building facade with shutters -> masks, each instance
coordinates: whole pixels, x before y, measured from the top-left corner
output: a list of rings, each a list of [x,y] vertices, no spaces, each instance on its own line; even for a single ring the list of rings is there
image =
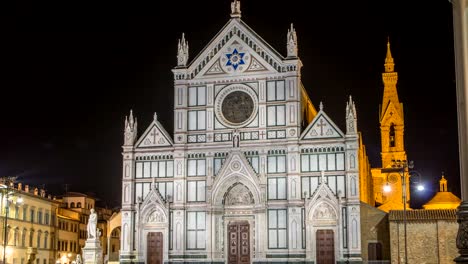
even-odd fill
[[[193,61],[189,59],[188,43],[183,35],[179,42],[176,67],[172,70],[174,75],[174,132],[171,136],[154,115],[154,121],[143,131],[138,133],[136,119],[131,111],[125,122],[123,158],[120,262],[149,263],[195,262],[200,263],[267,263],[277,262],[315,263],[334,260],[338,263],[361,263],[360,185],[359,174],[361,144],[357,127],[357,118],[353,99],[343,103],[343,113],[346,117],[345,131],[341,130],[326,113],[326,107],[321,102],[318,109],[313,105],[301,81],[301,61],[298,56],[297,35],[292,24],[286,35],[287,54],[282,56],[241,20],[240,1],[233,1],[231,5],[231,18]]]

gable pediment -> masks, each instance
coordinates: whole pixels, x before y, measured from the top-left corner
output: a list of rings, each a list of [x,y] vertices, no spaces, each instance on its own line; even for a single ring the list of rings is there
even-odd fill
[[[135,143],[136,148],[159,147],[168,147],[173,146],[173,142],[171,138],[167,132],[163,127],[156,117],[155,117],[153,121],[143,134],[139,139],[136,144]]]
[[[151,189],[147,196],[143,199],[140,212],[141,222],[145,224],[159,224],[157,223],[168,224],[168,209],[166,203],[153,182]]]
[[[213,204],[218,204],[225,202],[232,205],[233,199],[225,196],[229,194],[231,189],[241,183],[248,191],[243,189],[238,192],[244,194],[249,193],[251,199],[250,202],[260,203],[262,199],[260,188],[260,181],[258,176],[245,156],[240,150],[235,150],[230,152],[223,164],[214,181],[211,188],[212,190],[212,194]],[[243,194],[243,197],[248,198],[249,196]],[[235,188],[241,188],[240,186]],[[242,200],[246,202],[246,199]]]
[[[195,77],[209,77],[227,75],[236,75],[243,74],[241,75],[263,73],[277,73],[278,71],[258,54],[237,36],[233,36],[218,52],[211,60]]]
[[[344,138],[344,134],[331,120],[321,109],[312,121],[307,127],[304,131],[301,137],[302,140],[320,139],[329,138]]]
[[[381,120],[381,124],[395,123],[399,123],[403,120],[403,116],[400,113],[399,108],[397,108],[393,102],[390,102],[387,107],[383,112]]]
[[[198,77],[209,77],[218,76],[222,74],[228,75],[257,73],[260,72],[268,72],[275,73],[285,71],[284,69],[294,69],[297,64],[297,60],[290,60],[285,62],[283,56],[275,50],[256,33],[241,20],[237,19],[231,19],[223,28],[198,55],[188,66],[188,73],[191,78]],[[287,65],[287,62],[291,63]]]

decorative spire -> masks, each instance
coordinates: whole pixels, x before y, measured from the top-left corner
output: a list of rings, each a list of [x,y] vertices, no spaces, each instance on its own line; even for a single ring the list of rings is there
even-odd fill
[[[156,120],[157,122],[158,118],[157,113],[155,112],[153,117],[155,122]]]
[[[131,109],[129,117],[126,116],[125,119],[125,128],[124,133],[125,137],[124,138],[124,145],[129,146],[133,145],[135,141],[137,134],[137,123],[136,118],[133,117],[133,113]]]
[[[321,111],[323,110],[323,105],[322,100],[319,105],[320,112]]]
[[[288,29],[287,38],[287,56],[290,57],[297,57],[298,55],[298,54],[297,35],[292,23],[290,29]]]
[[[235,0],[232,2],[231,3],[231,15],[230,13],[231,18],[239,18],[241,17],[240,2],[241,1]]]
[[[348,134],[353,133],[357,133],[357,117],[356,112],[355,105],[352,99],[351,94],[349,97],[349,100],[346,105],[346,124],[347,132]]]
[[[387,48],[387,52],[385,60],[385,65],[384,63],[385,68],[385,72],[393,72],[394,70],[394,60],[391,54],[390,46],[390,42],[388,37]]]
[[[184,33],[182,33],[182,39],[179,39],[178,46],[177,62],[177,66],[182,67],[188,66],[187,65],[187,64],[189,56],[189,50],[188,43],[185,39]]]
[[[442,171],[442,177],[440,181],[439,180],[440,188],[440,192],[447,192],[447,181],[444,176]]]

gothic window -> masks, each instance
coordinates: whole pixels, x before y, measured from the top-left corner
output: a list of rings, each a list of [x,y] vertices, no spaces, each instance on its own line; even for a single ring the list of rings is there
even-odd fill
[[[287,247],[287,209],[268,209],[268,249],[286,249]]]
[[[343,248],[348,248],[348,231],[347,222],[348,224],[347,217],[347,207],[343,207],[342,210],[342,227],[343,233],[342,231],[343,237]]]
[[[390,125],[389,136],[389,146],[391,147],[395,147],[395,125],[393,124]]]
[[[301,171],[304,172],[329,171],[340,171],[345,169],[344,157],[344,153],[324,153],[322,154],[301,154]]]
[[[205,176],[206,174],[206,160],[204,159],[188,159],[187,166],[187,175],[190,176]]]
[[[151,183],[135,183],[135,200],[138,201],[138,199],[143,199],[147,196],[151,189]]]
[[[301,234],[302,238],[302,249],[305,249],[306,247],[306,225],[305,212],[305,208],[302,208],[301,211],[301,226],[302,230]]]
[[[173,237],[174,231],[173,233],[174,220],[173,213],[171,210],[169,213],[169,249],[172,250],[173,248]],[[113,250],[113,252],[115,252],[114,248]],[[112,246],[114,247],[114,245]]]
[[[77,204],[77,208],[81,208],[81,202],[78,202]]]
[[[206,111],[204,110],[195,110],[193,111],[188,111],[188,130],[193,130],[191,131],[198,130],[206,130]]]
[[[157,178],[173,177],[174,175],[174,164],[173,160],[157,160],[159,161],[154,161],[136,162],[136,166],[135,177],[138,178],[146,178],[159,177]]]
[[[258,153],[246,153],[246,157],[252,167],[256,173],[259,173],[259,158]]]
[[[275,105],[271,106],[267,106],[267,126],[282,126],[286,125],[286,116],[285,105]]]
[[[286,155],[275,155],[271,156],[268,156],[268,173],[285,173],[286,171]]]
[[[187,202],[202,202],[206,200],[205,194],[206,192],[206,182],[204,181],[187,181]]]
[[[335,195],[346,196],[345,179],[344,175],[325,175],[324,178],[325,182]],[[306,198],[311,196],[315,191],[320,183],[321,176],[303,176],[301,178],[302,198]]]
[[[271,200],[282,200],[286,199],[286,178],[284,177],[276,177],[274,178],[269,178],[268,181],[268,199]]]
[[[219,171],[224,163],[226,158],[222,157],[215,157],[214,160],[214,175],[217,175]]]
[[[169,197],[173,197],[173,182],[157,182],[156,185],[157,188],[162,197],[163,197],[167,200]]]
[[[188,95],[189,95],[188,105],[191,106],[202,106],[206,105],[206,87],[191,87],[190,86]]]
[[[267,101],[284,101],[285,99],[285,83],[282,79],[281,81],[268,81],[267,84]]]
[[[205,212],[187,212],[187,230],[186,245],[188,250],[195,249],[205,249],[206,233],[205,220],[205,216],[206,218]]]
[[[73,202],[70,203],[70,208],[75,208],[75,203]]]
[[[301,177],[301,188],[302,198],[307,198],[311,196],[319,185],[319,178],[321,177],[315,176],[305,176]]]

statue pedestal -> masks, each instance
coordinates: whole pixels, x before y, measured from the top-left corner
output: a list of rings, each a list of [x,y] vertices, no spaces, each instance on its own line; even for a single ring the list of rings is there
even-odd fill
[[[103,262],[103,254],[101,245],[99,239],[87,239],[85,243],[85,247],[82,248],[83,260],[85,264],[102,264]]]

